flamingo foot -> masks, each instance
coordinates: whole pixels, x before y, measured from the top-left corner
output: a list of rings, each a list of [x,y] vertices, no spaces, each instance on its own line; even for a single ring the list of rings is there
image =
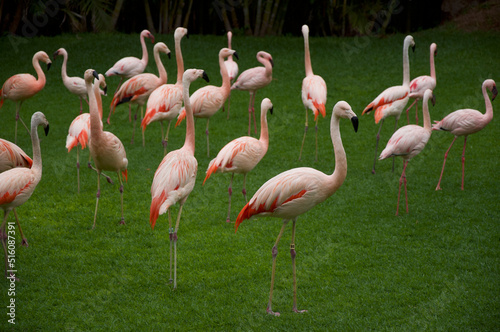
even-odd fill
[[[123,217],[122,217],[120,221],[120,224],[123,225],[125,224],[125,221]]]
[[[227,217],[226,222],[226,223],[230,223],[231,222],[229,217]]]
[[[278,312],[273,312],[269,306],[267,309],[266,307],[266,312],[271,315],[275,315],[273,316],[278,317],[280,316],[280,313]]]
[[[438,191],[438,190],[442,190],[442,189],[439,184],[438,184],[435,190]]]
[[[292,312],[299,313],[304,313],[308,311],[306,310],[298,310],[296,307],[292,309],[294,311]]]
[[[371,173],[374,174],[376,173],[375,169],[372,169]]]
[[[26,238],[23,238],[21,242],[21,246],[23,246],[28,247],[29,245]]]

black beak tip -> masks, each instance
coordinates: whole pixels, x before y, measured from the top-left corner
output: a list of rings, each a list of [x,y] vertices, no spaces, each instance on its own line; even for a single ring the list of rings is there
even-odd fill
[[[351,121],[353,125],[355,133],[356,132],[358,131],[358,127],[359,123],[358,117],[354,116],[356,117],[351,118]]]
[[[49,130],[49,124],[47,124],[47,125],[44,129],[45,134],[47,137]]]
[[[433,106],[435,106],[436,100],[436,98],[434,94],[432,94],[432,96],[431,101]]]
[[[412,51],[415,52],[415,45],[412,46]]]
[[[104,93],[104,95],[107,95],[107,87],[106,85],[103,89]]]
[[[273,114],[273,107],[271,107],[270,110],[270,114]]]
[[[498,94],[498,91],[496,87],[497,86],[493,87],[492,92],[492,101],[495,99]]]
[[[205,71],[203,71],[203,73],[202,78],[207,82],[209,82],[209,78]]]
[[[93,73],[93,75],[98,81],[99,77],[97,71],[94,70]]]
[[[270,60],[269,60],[271,64],[272,67],[274,67],[274,63],[272,59]]]
[[[49,70],[51,66],[52,63],[50,61],[47,65],[47,70]]]
[[[167,54],[169,59],[171,59],[171,52],[170,52],[168,53]]]
[[[233,55],[238,61],[239,59],[239,57],[236,51],[235,53],[234,51]]]

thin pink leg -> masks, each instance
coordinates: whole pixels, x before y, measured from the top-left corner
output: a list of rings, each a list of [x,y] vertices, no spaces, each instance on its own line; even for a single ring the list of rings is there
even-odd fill
[[[404,181],[405,196],[406,208],[406,213],[409,213],[408,206],[407,188],[407,181],[406,174],[403,175],[405,176],[403,177]],[[406,166],[408,162],[406,161],[404,169],[406,169]],[[404,172],[405,173],[405,170]]]
[[[464,144],[462,156],[462,181],[461,190],[464,190],[464,174],[465,170],[464,166],[465,160],[465,154],[466,144],[467,136],[465,136],[464,139]]]
[[[418,100],[416,100],[415,103],[416,103],[415,108],[416,106],[416,124],[417,126],[419,121],[418,114]]]
[[[252,101],[254,93],[252,92],[250,92],[249,106],[248,110],[249,114],[249,123],[248,132],[248,136],[250,136],[251,126],[251,120],[252,110],[253,106]]]
[[[409,119],[409,111],[417,101],[417,99],[415,99],[415,101],[407,108],[406,112],[407,116],[407,120],[408,124],[410,124]]]
[[[440,184],[443,174],[447,157],[449,152],[455,141],[457,137],[458,136],[455,136],[447,151],[446,151],[444,156],[444,160],[440,177],[437,185],[436,190],[441,190]]]
[[[255,92],[254,92],[252,100],[252,110],[254,126],[254,133],[257,134],[256,122],[255,111],[254,105],[255,103]]]
[[[405,172],[407,164],[407,161],[405,161],[404,164],[404,166],[401,177],[400,176],[399,185],[398,196],[397,207],[396,216],[398,215],[399,209],[399,202],[400,198],[401,186],[403,182],[403,178],[405,182],[405,193],[406,191],[406,179]]]

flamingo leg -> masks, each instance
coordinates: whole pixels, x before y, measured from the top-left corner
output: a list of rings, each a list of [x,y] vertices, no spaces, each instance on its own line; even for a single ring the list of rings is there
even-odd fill
[[[306,136],[308,128],[308,110],[306,107],[306,118],[304,134],[303,138],[299,155],[299,159],[298,159],[300,162],[301,158],[302,152]]]
[[[250,136],[251,126],[251,120],[252,108],[253,106],[252,101],[254,93],[255,92],[250,91],[249,106],[248,110],[249,114],[249,123],[248,132],[248,136]]]
[[[230,101],[231,93],[229,93],[227,101],[227,119],[229,119],[229,115]]]
[[[131,117],[132,112],[131,107],[132,109],[130,102],[129,105],[129,122],[132,122],[132,115]]]
[[[207,141],[207,157],[209,157],[209,120],[211,119],[207,118],[206,132],[204,133],[206,133]]]
[[[405,196],[406,194],[406,177],[405,172],[407,164],[407,161],[405,161],[404,164],[404,166],[401,177],[400,178],[399,183],[398,198],[396,215],[397,217],[399,210],[399,204],[400,198],[401,186],[404,180],[405,186]],[[408,209],[407,207],[407,211],[408,213]],[[407,198],[406,199],[407,201]]]
[[[252,108],[251,108],[252,110],[254,126],[254,133],[257,134],[256,121],[255,110],[254,106],[255,102],[255,98],[256,92],[253,93],[252,104]]]
[[[118,177],[120,184],[120,188],[119,188],[121,199],[121,217],[120,224],[125,224],[124,216],[123,199],[123,194],[124,188],[120,171],[117,171]]]
[[[15,209],[13,209],[16,220],[16,222],[18,226],[19,231],[22,239],[21,245],[27,247],[29,246],[26,238],[23,233],[18,217],[17,213]]]
[[[379,145],[380,134],[384,120],[385,119],[382,119],[380,125],[379,129],[376,136],[375,156],[372,170],[372,174],[375,174],[375,167],[377,159],[378,143]]]
[[[136,125],[137,121],[137,116],[140,106],[141,105],[138,105],[134,116],[133,131],[131,142],[131,144],[134,144],[135,130]]]
[[[272,299],[274,284],[276,265],[276,259],[278,252],[278,244],[286,226],[288,224],[289,220],[285,220],[284,219],[283,224],[275,243],[272,249],[272,256],[273,258],[272,269],[271,284],[269,300],[268,305],[266,309],[266,312],[275,316],[280,316],[280,312],[273,312],[272,309]]]
[[[20,101],[17,105],[16,114],[15,133],[15,144],[17,144],[17,130],[18,120],[21,121],[21,122],[27,131],[30,136],[32,134],[20,116],[20,111],[23,101]]]
[[[290,247],[290,251],[292,260],[293,282],[293,308],[292,310],[297,313],[300,313],[307,312],[307,310],[298,310],[297,307],[297,293],[296,272],[296,263],[295,259],[296,255],[295,246],[295,235],[296,219],[294,219],[293,222],[292,234],[292,238]]]
[[[176,274],[177,264],[177,234],[179,226],[181,216],[183,205],[180,205],[180,206],[176,223],[175,228],[173,235],[174,249],[174,282],[173,280],[174,286],[173,285],[174,290],[175,290],[177,286],[176,280],[177,272]]]
[[[437,186],[435,190],[441,190],[440,183],[441,182],[444,171],[446,160],[449,152],[455,141],[457,137],[458,136],[455,136],[447,151],[445,152],[443,164],[442,169],[439,180]]]
[[[231,205],[232,189],[232,185],[234,174],[235,173],[231,173],[231,177],[230,182],[228,189],[229,198],[228,211],[226,222],[229,223],[230,221],[230,211]]]
[[[462,156],[462,181],[461,190],[464,190],[464,183],[465,165],[465,153],[467,137],[466,135],[464,138],[464,144]]]
[[[83,97],[79,97],[80,103],[80,113],[81,115],[83,111],[82,98]]]
[[[108,183],[113,184],[113,182],[111,178],[105,174],[106,173],[100,172],[101,176],[105,177]],[[90,160],[91,156],[89,154],[88,168],[89,168],[99,173],[97,169],[91,165],[91,161]]]
[[[416,105],[415,104],[416,112],[416,125],[418,125],[419,118],[418,117],[418,99],[415,101]]]
[[[316,118],[315,125],[315,150],[316,148],[315,155],[315,160],[317,163],[318,159],[318,119],[320,118]]]
[[[142,131],[142,144],[144,148],[145,146],[145,133],[146,132]],[[141,115],[140,122],[141,124],[144,116],[143,110],[143,106],[141,104]]]
[[[96,223],[96,219],[98,208],[98,204],[100,196],[100,177],[101,171],[99,170],[97,170],[97,179],[98,184],[96,198],[96,204],[94,217],[94,221],[92,229],[92,231],[95,227]]]
[[[243,184],[242,195],[243,193],[246,203],[248,203],[247,197],[246,194],[247,194],[246,189],[246,181],[247,173],[244,174]]]
[[[168,142],[168,138],[170,129],[171,121],[168,122],[167,132],[165,138],[161,140],[164,148],[164,155],[166,155],[168,150],[167,151]],[[162,122],[160,122],[162,126],[162,138],[163,138],[163,126]]]
[[[415,99],[412,104],[408,107],[406,111],[407,119],[408,124],[410,124],[409,119],[409,112],[410,110],[417,101],[417,99]],[[418,118],[418,115],[417,116]]]
[[[172,256],[173,250],[173,233],[174,229],[172,228],[172,224],[170,208],[168,210],[169,230],[169,234],[170,250],[170,267],[169,271],[170,271],[169,279],[169,283],[171,283],[173,282],[172,273],[173,259],[172,261],[173,254]]]
[[[80,168],[79,157],[79,153],[78,144],[76,148],[77,152],[77,161],[76,165],[77,169],[77,189],[78,195],[80,192]]]

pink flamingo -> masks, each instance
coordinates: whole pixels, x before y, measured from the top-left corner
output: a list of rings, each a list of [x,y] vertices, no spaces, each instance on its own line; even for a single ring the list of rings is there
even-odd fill
[[[219,64],[222,77],[222,84],[220,87],[211,85],[204,86],[193,93],[193,94],[190,98],[190,102],[192,106],[194,118],[206,118],[207,120],[206,131],[205,131],[207,139],[207,158],[209,155],[209,120],[224,104],[230,92],[230,85],[228,73],[224,63],[225,58],[231,55],[238,59],[236,51],[226,48],[222,48],[219,53]],[[175,127],[178,126],[186,116],[185,108],[180,111]]]
[[[82,99],[88,103],[86,99],[87,94],[84,79],[80,77],[68,77],[67,72],[67,68],[68,52],[63,48],[61,48],[54,52],[53,57],[54,61],[56,60],[57,56],[62,55],[63,57],[63,63],[61,69],[61,74],[63,83],[68,90],[72,93],[78,96],[80,100],[80,115],[83,111],[82,104]],[[101,91],[101,94],[106,94],[106,91]]]
[[[431,135],[431,125],[428,104],[428,100],[432,98],[433,105],[435,101],[431,90],[429,89],[425,91],[423,99],[423,106],[424,128],[417,125],[407,125],[398,129],[392,136],[388,142],[386,147],[382,152],[379,159],[382,160],[394,156],[398,156],[402,157],[404,161],[404,165],[401,177],[399,181],[398,199],[396,215],[398,215],[399,209],[399,202],[401,189],[401,185],[404,181],[406,207],[406,211],[408,214],[407,181],[405,171],[408,163],[411,159],[420,153],[426,145]]]
[[[228,212],[226,221],[230,223],[230,214],[232,190],[232,185],[234,173],[244,173],[242,194],[247,202],[245,185],[247,174],[257,165],[264,156],[268,150],[269,138],[267,120],[267,111],[269,110],[272,115],[273,106],[269,98],[264,98],[261,104],[261,133],[259,139],[247,136],[238,138],[230,142],[223,147],[218,154],[210,163],[206,172],[206,176],[203,185],[206,181],[213,173],[223,173],[228,172],[232,173],[230,183],[228,190],[229,194],[229,201]]]
[[[128,161],[126,157],[125,149],[121,141],[111,132],[103,131],[102,122],[99,116],[98,107],[98,100],[100,96],[97,92],[99,85],[95,83],[93,88],[92,83],[93,77],[99,80],[97,72],[91,69],[87,69],[84,75],[89,100],[90,122],[91,125],[89,145],[90,154],[94,162],[97,173],[98,187],[97,185],[96,205],[92,230],[95,228],[98,205],[100,194],[100,176],[103,171],[112,171],[117,173],[120,184],[121,206],[121,224],[125,224],[123,213],[123,188],[122,175],[127,182],[127,169]]]
[[[236,231],[241,222],[254,216],[271,216],[283,219],[283,224],[272,250],[273,259],[271,285],[269,300],[266,312],[279,317],[279,312],[272,312],[272,300],[276,262],[278,244],[286,226],[291,219],[293,222],[291,248],[293,279],[293,312],[305,312],[297,310],[295,260],[295,225],[298,216],[306,212],[335,193],[342,184],[346,176],[347,170],[347,161],[340,134],[339,127],[340,118],[350,119],[356,132],[358,125],[358,119],[348,103],[340,101],[333,107],[330,129],[335,156],[335,169],[332,175],[327,175],[315,169],[304,167],[292,169],[282,173],[267,181],[254,195],[241,211],[238,216],[235,225]]]
[[[142,111],[142,107],[147,100],[150,94],[158,87],[167,82],[167,73],[163,64],[160,58],[160,51],[166,54],[170,57],[170,50],[162,41],[154,45],[154,56],[160,77],[150,73],[145,73],[134,76],[125,82],[115,94],[110,106],[110,112],[107,121],[109,125],[111,112],[113,112],[117,106],[123,103],[129,102],[133,104],[137,104],[137,108],[134,119],[133,132],[131,144],[133,144],[138,111],[141,107],[141,122],[143,117]],[[144,145],[144,134],[143,136],[143,147]]]
[[[120,80],[115,93],[119,89],[124,78],[128,79],[132,77],[143,73],[147,65],[148,61],[148,53],[144,38],[149,38],[154,45],[155,37],[147,30],[143,30],[140,35],[140,41],[142,49],[142,57],[141,59],[131,56],[122,58],[115,63],[105,74],[107,77],[112,76],[120,76]],[[131,122],[131,106],[129,103],[129,122]]]
[[[0,139],[0,173],[4,172],[11,169],[18,167],[22,167],[31,168],[33,161],[22,149],[15,144],[4,139]],[[22,230],[15,208],[13,210],[16,220],[22,239],[22,245],[28,247],[28,242],[22,231]],[[2,231],[0,228],[0,232]]]
[[[181,39],[188,34],[188,30],[184,28],[180,27],[175,30],[174,36],[177,65],[177,80],[175,84],[163,84],[152,92],[148,99],[146,113],[141,123],[142,131],[144,132],[147,126],[152,122],[159,121],[161,126],[161,134],[162,144],[164,148],[164,155],[166,154],[168,142],[168,137],[170,129],[171,121],[177,117],[181,109],[183,100],[182,95],[182,78],[184,71],[184,65],[181,48]],[[163,135],[163,121],[168,121],[167,133],[164,139]]]
[[[468,135],[473,134],[483,129],[493,118],[493,109],[491,101],[494,100],[498,93],[496,86],[495,81],[491,79],[486,79],[482,85],[482,92],[484,97],[486,108],[485,115],[476,110],[470,109],[463,109],[452,112],[440,121],[436,121],[432,128],[434,130],[447,131],[454,135],[454,138],[445,154],[442,169],[436,190],[441,190],[440,184],[443,174],[447,157],[452,146],[458,136],[464,136],[464,145],[462,155],[462,182],[461,189],[464,190],[464,173],[465,153],[466,143]],[[490,102],[486,89],[489,89],[492,93],[492,97]]]
[[[309,47],[309,29],[307,25],[302,25],[302,32],[304,37],[305,53],[305,66],[306,76],[303,80],[302,85],[302,100],[306,110],[306,116],[305,129],[299,156],[300,161],[308,127],[308,109],[312,110],[314,115],[316,138],[316,149],[315,160],[318,161],[318,143],[317,139],[318,125],[317,127],[318,119],[318,115],[321,114],[325,118],[325,108],[327,97],[327,88],[324,79],[318,75],[314,75],[312,68]]]
[[[430,46],[430,76],[426,75],[420,76],[414,79],[410,83],[410,92],[409,99],[415,99],[414,101],[406,111],[407,115],[408,125],[409,123],[409,111],[415,103],[416,107],[416,122],[418,125],[418,100],[423,98],[424,92],[428,89],[434,90],[436,86],[436,75],[434,62],[434,58],[437,54],[437,46],[434,42]]]
[[[226,61],[225,59],[224,65],[225,64],[229,77],[230,83],[232,84],[235,78],[237,77],[239,70],[238,63],[233,60],[233,56],[231,54]],[[228,30],[227,34],[228,42],[228,49],[232,49],[231,43],[232,39],[232,32]],[[230,97],[230,93],[227,100],[228,105],[227,106],[227,119],[229,119]]]
[[[189,97],[189,87],[192,82],[201,76],[208,82],[208,77],[203,70],[189,69],[183,74],[183,96],[185,108],[187,113],[186,120],[186,136],[184,144],[182,148],[169,152],[163,159],[155,173],[151,188],[152,200],[150,210],[150,223],[153,230],[158,216],[168,211],[169,228],[170,236],[170,282],[172,282],[172,243],[174,246],[174,277],[173,281],[175,290],[177,285],[176,281],[177,243],[177,235],[183,206],[194,187],[196,178],[198,164],[194,155],[195,147],[195,132],[193,114]],[[170,215],[170,207],[178,202],[180,206],[175,227],[173,230]]]
[[[251,125],[251,117],[253,113],[255,134],[257,133],[254,108],[255,96],[257,90],[267,86],[272,80],[272,69],[274,65],[272,57],[269,53],[263,51],[257,52],[257,60],[266,67],[256,67],[248,69],[241,73],[235,83],[231,86],[231,90],[238,90],[249,91],[250,96],[249,107],[249,124],[248,135],[250,135]]]
[[[73,120],[69,128],[65,146],[69,153],[72,149],[76,147],[77,153],[77,161],[76,165],[77,169],[77,189],[80,194],[80,173],[79,152],[78,145],[82,150],[86,148],[90,134],[90,113],[82,113]],[[98,107],[99,116],[101,120],[101,127],[102,125],[102,117],[103,113],[102,104],[102,99],[96,96]],[[99,86],[103,88],[105,92],[107,88],[104,76],[105,75],[99,74]],[[107,178],[108,182],[112,183],[111,179],[103,173],[101,174]],[[89,156],[88,167],[94,169],[91,165],[90,160],[90,154]],[[99,93],[100,93],[100,90],[95,90]]]
[[[396,131],[399,118],[403,110],[409,99],[409,95],[410,91],[409,84],[410,71],[409,67],[408,50],[411,45],[414,50],[415,43],[412,36],[408,35],[404,40],[403,53],[403,85],[397,86],[389,87],[376,97],[364,110],[361,115],[368,113],[375,109],[375,122],[377,125],[380,121],[380,127],[376,136],[375,157],[372,170],[372,173],[375,174],[375,166],[377,159],[377,152],[381,129],[385,118],[389,116],[395,116],[395,123],[394,132]],[[394,169],[394,158],[393,160],[393,171]]]
[[[3,234],[7,234],[6,229],[6,224],[7,218],[11,210],[25,203],[32,195],[42,176],[42,162],[37,127],[41,124],[44,128],[46,136],[49,130],[49,124],[44,114],[40,112],[35,112],[32,117],[31,122],[31,137],[33,148],[33,161],[31,168],[21,167],[17,167],[0,173],[0,206],[4,211],[4,217],[3,222],[0,228]],[[9,271],[7,253],[6,238],[1,236],[2,243],[5,255],[5,277]],[[23,239],[27,247],[24,236],[21,231]]]
[[[47,65],[47,70],[50,70],[51,61],[48,55],[44,51],[39,51],[33,56],[32,63],[39,79],[30,74],[16,74],[5,81],[0,92],[0,108],[1,108],[5,99],[10,99],[16,103],[15,143],[17,143],[17,124],[19,119],[29,134],[29,130],[19,115],[22,104],[26,99],[30,98],[42,90],[46,82],[46,78],[44,73],[40,66],[39,61],[44,61]]]

